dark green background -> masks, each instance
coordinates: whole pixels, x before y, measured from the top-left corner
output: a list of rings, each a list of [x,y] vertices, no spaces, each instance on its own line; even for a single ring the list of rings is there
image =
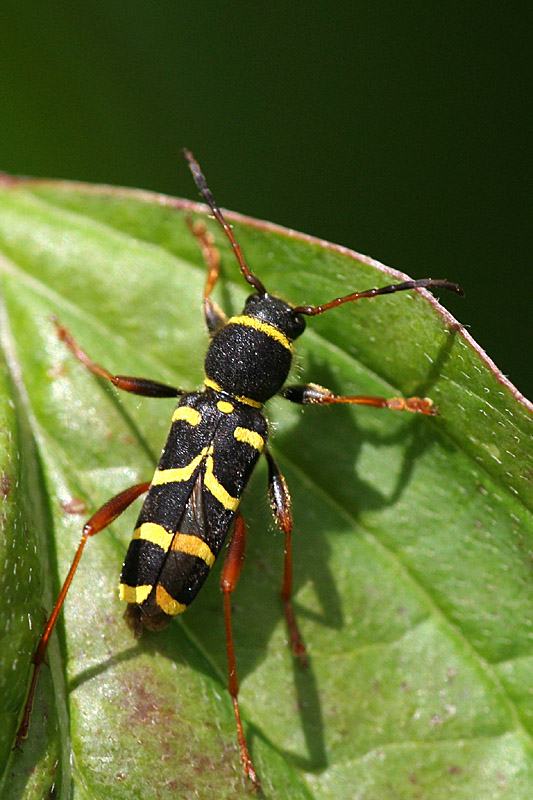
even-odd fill
[[[392,2],[333,3],[177,2],[158,0],[87,0],[75,2],[3,0],[0,13],[0,167],[8,172],[138,186],[194,198],[192,181],[177,152],[187,144],[200,160],[218,200],[224,206],[350,246],[414,276],[448,277],[463,284],[468,298],[442,298],[522,392],[533,396],[533,379],[530,368],[531,160],[531,4]]]

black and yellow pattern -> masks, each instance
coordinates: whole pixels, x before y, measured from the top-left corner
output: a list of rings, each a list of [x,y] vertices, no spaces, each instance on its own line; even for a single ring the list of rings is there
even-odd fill
[[[285,536],[285,555],[281,593],[292,651],[305,667],[307,663],[306,650],[292,607],[292,516],[289,490],[272,454],[265,449],[268,431],[261,407],[285,385],[292,362],[294,341],[305,331],[305,320],[346,303],[391,293],[435,286],[462,294],[461,288],[444,280],[419,279],[351,293],[317,306],[294,306],[269,294],[260,279],[249,269],[237,240],[208,188],[201,169],[189,150],[184,154],[200,192],[230,242],[242,276],[253,290],[241,314],[228,318],[209,296],[219,277],[220,256],[204,226],[187,221],[202,250],[208,268],[203,298],[204,316],[211,339],[205,359],[205,377],[203,391],[190,393],[152,379],[114,374],[90,359],[63,325],[56,321],[57,333],[80,362],[93,373],[122,390],[147,397],[182,397],[173,415],[170,433],[151,483],[143,482],[130,487],[110,499],[87,521],[70,570],[34,654],[32,680],[15,744],[18,748],[27,734],[39,670],[44,661],[47,645],[87,540],[108,526],[140,496],[147,493],[121,572],[120,597],[128,603],[125,618],[138,636],[144,626],[156,630],[184,611],[196,596],[215,561],[235,519],[234,532],[222,572],[221,588],[223,593],[229,683],[228,688],[233,701],[242,765],[257,790],[260,785],[246,744],[238,702],[238,683],[232,632],[230,598],[237,585],[245,554],[246,526],[237,506],[260,454],[264,452],[268,464],[269,500],[276,522]],[[315,383],[285,387],[284,398],[303,405],[357,404],[434,415],[437,411],[430,398],[389,398],[374,396],[338,395]]]
[[[266,294],[250,296],[242,314],[230,318],[212,339],[205,360],[206,384],[213,388],[217,387],[239,399],[243,403],[259,407],[280,390],[287,378],[291,366],[293,354],[293,340],[305,330],[305,322],[302,316],[295,313],[290,305],[278,298]]]
[[[139,607],[137,613],[145,626],[158,628],[171,617],[183,612],[195,597],[207,576],[224,542],[248,479],[266,443],[267,425],[259,410],[222,392],[207,387],[205,391],[184,396],[172,416],[172,427],[131,541],[123,567],[120,582],[120,599]]]

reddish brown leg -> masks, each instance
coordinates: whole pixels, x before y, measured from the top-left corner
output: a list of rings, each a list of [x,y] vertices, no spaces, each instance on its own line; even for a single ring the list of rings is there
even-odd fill
[[[325,388],[317,384],[311,383],[286,387],[282,395],[290,401],[301,404],[318,405],[327,405],[339,403],[359,404],[402,411],[407,411],[429,415],[434,415],[438,413],[438,408],[433,405],[433,401],[429,398],[421,398],[417,397],[403,398],[399,397],[391,398],[364,395],[346,396],[337,396]]]
[[[109,500],[88,520],[84,527],[81,539],[69,571],[46,625],[32,660],[33,666],[32,679],[21,722],[16,735],[15,747],[21,749],[22,740],[26,738],[28,733],[39,671],[41,666],[44,661],[48,643],[72,580],[78,566],[87,539],[101,531],[109,525],[138,497],[149,489],[151,483],[147,482],[130,487]]]
[[[245,774],[250,778],[255,789],[261,787],[249,753],[244,734],[238,700],[238,691],[239,687],[236,668],[231,616],[231,596],[237,585],[245,557],[246,535],[246,528],[244,520],[240,512],[236,512],[233,536],[230,543],[222,570],[221,585],[223,596],[229,681],[228,689],[233,701],[241,760]]]
[[[52,321],[55,325],[58,338],[63,341],[79,361],[94,374],[112,383],[119,389],[142,396],[157,397],[175,397],[185,393],[180,389],[149,379],[120,375],[114,375],[104,368],[94,362],[79,346],[67,327],[62,325],[56,317],[52,316]]]
[[[280,528],[285,534],[285,557],[281,597],[283,601],[286,620],[293,654],[298,658],[303,666],[308,666],[306,650],[303,639],[299,631],[291,601],[292,593],[292,529],[293,525],[290,494],[286,482],[270,452],[264,450],[269,466],[269,497],[270,505],[276,521]]]
[[[186,217],[186,221],[189,228],[196,239],[202,252],[203,257],[206,263],[208,272],[203,296],[204,306],[204,314],[207,327],[210,333],[213,333],[221,327],[226,321],[226,316],[217,304],[210,299],[211,292],[220,275],[220,254],[214,244],[214,238],[208,231],[203,221],[195,221],[194,223],[190,217]]]

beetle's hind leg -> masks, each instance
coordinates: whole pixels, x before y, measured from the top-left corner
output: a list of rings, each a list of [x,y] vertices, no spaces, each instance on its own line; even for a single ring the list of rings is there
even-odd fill
[[[185,394],[183,390],[154,380],[136,377],[120,375],[114,375],[106,369],[93,361],[88,355],[78,344],[67,327],[62,324],[55,315],[50,318],[55,326],[58,338],[63,341],[79,362],[94,374],[110,382],[117,388],[137,395],[160,398],[179,396]]]
[[[208,231],[204,222],[200,220],[194,221],[187,215],[186,222],[191,232],[195,237],[200,248],[207,267],[207,276],[203,296],[204,317],[208,330],[211,335],[221,328],[227,321],[226,315],[210,297],[211,292],[220,276],[220,254],[214,243],[214,237]]]
[[[229,681],[228,688],[233,702],[241,760],[245,774],[250,778],[256,790],[261,786],[251,759],[244,735],[238,700],[238,691],[239,687],[236,666],[231,615],[231,596],[237,585],[244,561],[246,541],[246,526],[241,513],[237,512],[235,516],[234,531],[227,552],[222,571],[221,586],[223,594]]]
[[[130,506],[132,502],[149,489],[151,483],[147,482],[132,486],[110,499],[97,511],[91,517],[84,526],[82,536],[68,574],[51,613],[48,619],[32,660],[33,668],[31,683],[21,721],[16,735],[15,748],[20,749],[23,740],[27,737],[39,672],[45,658],[49,640],[82,555],[87,539],[103,530]]]

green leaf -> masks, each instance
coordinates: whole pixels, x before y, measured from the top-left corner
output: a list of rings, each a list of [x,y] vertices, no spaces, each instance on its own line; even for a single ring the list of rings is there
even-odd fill
[[[298,342],[295,375],[346,394],[429,395],[440,407],[440,416],[430,418],[360,407],[300,408],[277,399],[268,404],[272,447],[291,488],[294,512],[295,605],[311,659],[307,671],[292,662],[279,598],[284,539],[271,522],[266,496],[266,470],[260,465],[242,504],[249,528],[248,560],[233,602],[241,704],[247,738],[268,799],[351,798],[370,800],[527,799],[533,794],[533,652],[531,408],[448,313],[427,293],[415,292],[348,305],[309,321],[307,333]],[[124,623],[116,584],[138,508],[133,508],[88,544],[48,652],[50,669],[43,668],[25,752],[10,752],[29,679],[31,654],[73,556],[84,520],[116,491],[150,477],[168,428],[174,402],[123,396],[85,370],[57,339],[49,315],[56,314],[95,360],[115,372],[155,378],[190,390],[201,385],[203,354],[208,344],[200,310],[205,271],[198,248],[185,223],[185,214],[203,213],[200,206],[151,194],[71,184],[4,180],[0,192],[0,273],[2,282],[0,432],[2,639],[0,654],[2,798],[229,798],[251,796],[242,776],[229,697],[218,565],[191,610],[162,632],[134,641]],[[401,275],[355,253],[267,224],[228,214],[249,263],[270,291],[296,303],[321,303],[354,290],[390,283]],[[223,278],[215,294],[226,311],[239,311],[248,291],[222,234],[209,222],[223,255]]]

